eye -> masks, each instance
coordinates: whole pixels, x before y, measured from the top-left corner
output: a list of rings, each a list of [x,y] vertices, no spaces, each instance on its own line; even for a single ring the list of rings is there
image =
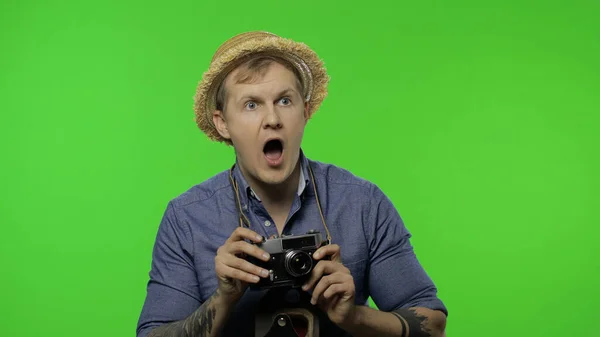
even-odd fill
[[[257,104],[255,102],[251,101],[250,101],[245,104],[245,108],[249,110],[253,110],[257,108]]]
[[[284,97],[280,99],[280,103],[284,105],[289,105],[291,104],[291,100],[287,97]]]

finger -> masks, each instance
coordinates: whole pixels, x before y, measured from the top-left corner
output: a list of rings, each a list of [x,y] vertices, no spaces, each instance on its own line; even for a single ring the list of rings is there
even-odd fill
[[[330,301],[334,298],[343,298],[351,294],[352,290],[352,286],[350,283],[346,282],[344,283],[337,283],[333,284],[326,289],[323,293],[322,296],[326,301]]]
[[[249,283],[257,283],[260,279],[258,276],[251,274],[239,269],[233,268],[222,263],[221,263],[216,267],[217,273],[223,277],[225,277],[240,280]]]
[[[336,307],[340,300],[340,296],[335,296],[329,300],[325,300],[322,296],[320,299],[318,303],[319,303],[319,307],[326,312],[327,312]]]
[[[349,272],[346,267],[344,267],[341,263],[324,260],[318,262],[314,268],[309,279],[307,280],[302,288],[305,291],[312,288],[321,277],[326,274],[332,274],[337,271],[346,273],[350,273]]]
[[[239,258],[232,255],[225,256],[219,257],[219,262],[229,267],[243,271],[247,273],[253,274],[257,276],[265,278],[269,275],[268,271],[244,259]]]
[[[262,242],[264,238],[256,232],[244,227],[237,227],[236,229],[230,236],[225,243],[229,243],[247,239],[252,241],[258,243]]]
[[[333,261],[341,262],[341,258],[340,249],[339,245],[335,244],[330,244],[322,247],[316,250],[313,256],[315,260],[319,260],[324,258],[328,256],[332,258],[329,259]]]
[[[345,282],[347,280],[342,273],[336,273],[334,274],[328,275],[321,278],[315,287],[312,294],[311,303],[316,304],[320,297],[328,288],[334,284],[341,283]]]
[[[226,247],[226,253],[233,255],[236,255],[242,253],[247,255],[252,256],[260,260],[267,261],[269,260],[270,256],[267,252],[260,248],[247,242],[243,241],[239,241],[228,244]]]

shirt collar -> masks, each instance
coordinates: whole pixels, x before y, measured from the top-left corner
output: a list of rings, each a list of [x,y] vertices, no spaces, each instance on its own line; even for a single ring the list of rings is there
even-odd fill
[[[247,202],[247,198],[250,196],[260,201],[259,197],[256,195],[239,169],[237,164],[235,166],[233,172],[234,177],[237,181],[240,192],[244,191],[247,193],[240,193],[241,200],[245,205]],[[308,158],[304,154],[302,149],[300,149],[299,162],[300,160],[300,177],[297,190],[297,195],[301,196],[305,190],[309,182],[308,163]]]

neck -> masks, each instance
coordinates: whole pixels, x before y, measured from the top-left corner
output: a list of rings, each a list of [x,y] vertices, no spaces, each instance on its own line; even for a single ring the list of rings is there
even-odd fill
[[[288,212],[297,193],[300,175],[301,164],[299,159],[291,175],[286,180],[279,184],[266,184],[252,177],[242,169],[242,172],[250,186],[260,199],[265,207],[269,211],[281,211]]]

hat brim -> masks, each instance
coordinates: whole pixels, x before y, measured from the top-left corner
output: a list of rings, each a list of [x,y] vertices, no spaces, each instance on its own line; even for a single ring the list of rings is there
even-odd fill
[[[300,79],[304,87],[304,97],[308,105],[308,117],[310,118],[319,108],[327,95],[327,86],[329,82],[329,77],[322,61],[306,44],[272,35],[257,39],[250,39],[229,48],[214,58],[209,68],[203,75],[202,79],[198,85],[194,99],[195,120],[198,126],[212,141],[231,143],[219,134],[213,122],[213,114],[216,110],[216,97],[219,86],[229,73],[253,56],[260,55],[272,55],[287,60],[297,69],[302,78]]]

